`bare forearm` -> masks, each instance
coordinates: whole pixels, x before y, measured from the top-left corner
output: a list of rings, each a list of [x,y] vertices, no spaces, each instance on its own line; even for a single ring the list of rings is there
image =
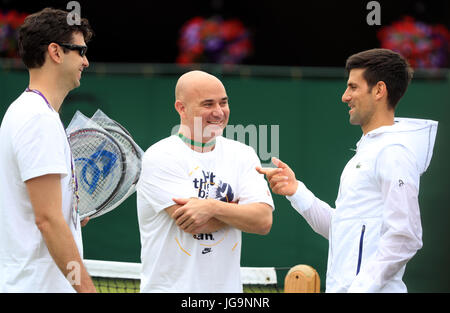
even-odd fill
[[[213,217],[212,217],[203,224],[199,226],[190,228],[188,229],[182,229],[185,231],[192,234],[207,233],[211,233],[219,230],[228,225],[225,224],[225,223]],[[174,205],[165,209],[168,215],[172,217],[172,216],[177,209],[181,207],[181,205]]]
[[[62,217],[60,218],[56,217],[43,221],[38,224],[38,227],[43,237],[50,254],[58,267],[66,278],[67,278],[77,292],[95,292],[95,287],[86,269],[83,264],[76,244],[72,234],[66,222]]]
[[[210,233],[215,232],[227,226],[227,224],[215,218],[212,218],[209,220],[204,224],[191,231],[190,233],[194,234],[205,233]]]
[[[201,199],[191,198],[189,199],[173,199],[178,205],[171,213],[171,217],[175,220],[177,225],[186,232],[191,233],[204,225],[209,221],[214,218],[228,225],[239,229],[245,232],[260,234],[268,234],[272,225],[272,207],[265,203],[238,204],[232,203],[228,203],[212,199]]]
[[[50,254],[59,268],[66,278],[74,271],[74,282],[73,287],[80,292],[95,292],[95,288],[81,260],[75,241],[67,223],[64,218],[61,207],[62,198],[60,178],[59,174],[50,174],[31,179],[26,181],[26,185],[35,216],[35,222],[42,235]]]
[[[239,229],[245,232],[265,235],[270,231],[272,224],[272,209],[268,204],[262,203],[240,204],[221,202],[223,201],[213,200],[215,208],[214,212],[215,212],[214,216],[219,220],[229,225]]]

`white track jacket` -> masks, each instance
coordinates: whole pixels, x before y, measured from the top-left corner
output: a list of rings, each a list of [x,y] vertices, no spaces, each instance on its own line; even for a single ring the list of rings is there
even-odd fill
[[[341,175],[339,190],[334,209],[319,199],[300,182],[296,194],[288,198],[292,205],[307,221],[314,230],[329,240],[329,248],[326,283],[326,292],[407,292],[406,286],[402,280],[406,264],[422,246],[422,231],[418,198],[419,191],[420,175],[426,171],[432,156],[437,129],[437,121],[403,118],[396,118],[394,125],[381,127],[363,135],[357,144],[356,153],[345,167]]]

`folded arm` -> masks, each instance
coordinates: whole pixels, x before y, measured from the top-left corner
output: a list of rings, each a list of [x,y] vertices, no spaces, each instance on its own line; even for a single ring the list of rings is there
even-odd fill
[[[207,233],[211,233],[219,230],[227,226],[227,224],[213,217],[201,225],[196,227],[193,226],[187,231],[184,229],[186,232],[193,234]],[[175,205],[169,207],[165,209],[168,215],[172,217],[173,219],[174,212],[179,208],[183,206],[179,204],[175,204]]]
[[[198,233],[199,229],[216,226],[221,228],[227,225],[237,228],[244,232],[253,233],[264,235],[270,231],[272,224],[272,207],[265,203],[255,203],[243,204],[229,203],[212,199],[202,199],[192,198],[190,199],[174,199],[180,206],[175,209],[171,216],[175,219],[178,226],[185,231],[191,233]]]

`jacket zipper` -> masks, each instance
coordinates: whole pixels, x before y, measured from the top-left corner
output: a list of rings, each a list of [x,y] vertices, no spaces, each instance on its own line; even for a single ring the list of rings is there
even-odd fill
[[[356,275],[358,275],[360,270],[362,258],[363,248],[363,243],[365,230],[366,226],[364,225],[362,225],[360,240],[359,246],[359,250],[358,261],[357,266]]]

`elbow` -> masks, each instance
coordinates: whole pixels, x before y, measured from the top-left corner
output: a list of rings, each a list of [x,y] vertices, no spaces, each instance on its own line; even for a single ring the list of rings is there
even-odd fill
[[[269,234],[270,231],[272,226],[273,220],[272,207],[265,205],[266,209],[264,214],[262,214],[262,217],[259,224],[258,230],[256,233],[260,235],[265,235]]]
[[[35,224],[41,233],[41,234],[45,235],[46,234],[59,223],[61,223],[61,218],[63,219],[62,222],[66,222],[65,221],[62,215],[53,216],[49,214],[40,214],[35,216]]]
[[[46,238],[49,233],[50,233],[51,229],[51,225],[48,221],[44,221],[45,220],[41,221],[36,221],[35,224],[37,227],[39,231],[43,237],[44,238]]]
[[[270,231],[272,226],[272,214],[269,215],[271,216],[267,218],[262,222],[261,222],[258,229],[256,233],[260,235],[265,235],[269,234]]]
[[[50,227],[50,223],[49,219],[44,216],[36,216],[35,219],[35,224],[41,233],[43,233],[47,231]]]
[[[268,226],[260,229],[261,230],[257,233],[260,235],[267,235],[269,234],[271,229],[271,225]]]

